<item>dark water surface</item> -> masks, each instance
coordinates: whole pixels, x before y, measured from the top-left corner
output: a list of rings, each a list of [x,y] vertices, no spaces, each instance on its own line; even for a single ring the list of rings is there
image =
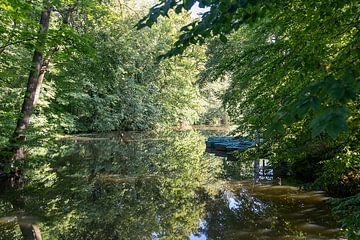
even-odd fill
[[[303,192],[294,187],[271,184],[255,184],[250,180],[238,181],[232,180],[224,159],[205,152],[205,136],[199,132],[187,131],[186,132],[142,133],[110,134],[101,136],[87,135],[57,142],[47,151],[45,160],[39,160],[35,168],[27,173],[28,181],[22,190],[0,189],[0,239],[22,239],[19,223],[27,223],[39,227],[43,239],[75,240],[138,239],[302,239],[340,239],[339,227],[332,217],[325,203],[326,198],[319,192]]]

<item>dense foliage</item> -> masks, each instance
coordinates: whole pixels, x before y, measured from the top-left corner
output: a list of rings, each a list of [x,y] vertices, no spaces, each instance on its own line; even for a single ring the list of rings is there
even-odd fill
[[[160,125],[172,125],[182,121],[194,122],[201,111],[200,95],[195,83],[197,72],[202,56],[202,48],[189,49],[187,58],[178,58],[159,63],[155,59],[160,53],[169,48],[175,36],[174,30],[177,24],[184,24],[183,16],[175,18],[171,21],[162,21],[155,29],[140,32],[132,28],[138,19],[137,15],[120,17],[114,12],[112,21],[91,29],[95,39],[96,59],[89,59],[87,55],[78,56],[75,66],[73,62],[67,62],[61,65],[59,73],[54,74],[54,82],[59,85],[59,89],[54,108],[61,107],[67,115],[67,125],[62,125],[69,132],[84,131],[107,131],[123,129],[150,129]]]
[[[264,138],[257,156],[270,159],[278,175],[290,175],[309,183],[315,182],[312,186],[325,190],[334,196],[348,196],[360,192],[359,124],[360,58],[359,15],[360,7],[358,1],[340,1],[336,0],[320,1],[210,1],[199,1],[201,6],[210,8],[202,18],[182,28],[182,35],[171,50],[164,57],[177,55],[192,43],[203,43],[208,39],[219,36],[219,40],[210,39],[207,52],[208,58],[202,81],[214,81],[220,79],[230,79],[230,86],[224,95],[224,103],[231,118],[238,126],[238,133]],[[156,18],[166,14],[171,8],[180,13],[182,9],[189,9],[196,1],[180,1],[164,0],[152,8],[148,16],[139,23],[138,27],[151,26]],[[354,234],[357,225],[348,222],[357,221],[357,213],[344,220]],[[254,158],[252,152],[243,154],[243,158]]]
[[[82,12],[78,10],[71,11],[70,24],[63,24],[61,13],[55,11],[50,22],[50,28],[47,38],[47,48],[57,45],[58,50],[52,56],[49,68],[46,73],[40,96],[28,134],[32,138],[42,136],[49,136],[50,132],[63,132],[70,133],[79,132],[125,130],[141,130],[179,124],[185,122],[194,123],[206,109],[206,99],[202,97],[196,83],[197,75],[202,68],[204,57],[204,47],[194,47],[186,51],[186,56],[167,60],[160,63],[156,60],[157,56],[169,50],[177,35],[177,28],[190,20],[189,14],[174,17],[170,20],[161,20],[155,29],[138,31],[133,27],[140,18],[142,11],[137,8],[135,3],[119,4],[120,3],[100,4],[84,7],[85,11],[92,8],[92,12]],[[27,75],[29,70],[31,53],[37,44],[31,37],[38,38],[36,31],[40,8],[34,13],[31,5],[17,5],[11,1],[2,5],[2,12],[6,13],[1,22],[3,31],[0,73],[0,86],[2,90],[0,94],[1,104],[0,120],[3,131],[1,131],[1,143],[6,143],[14,128],[21,107]],[[12,42],[11,34],[16,34],[17,41]],[[24,16],[13,15],[20,10]]]
[[[70,133],[127,130],[145,130],[196,122],[210,124],[217,118],[227,123],[226,110],[232,122],[238,126],[236,133],[258,139],[259,148],[239,154],[243,159],[266,158],[270,160],[277,176],[290,176],[337,197],[349,197],[339,201],[336,211],[342,215],[345,228],[354,240],[359,234],[358,212],[350,209],[358,204],[360,188],[360,107],[360,72],[359,1],[345,0],[308,1],[200,0],[198,5],[209,9],[199,18],[192,20],[186,11],[195,5],[196,0],[162,0],[151,8],[148,15],[134,2],[83,0],[31,1],[3,0],[0,4],[0,146],[10,145],[10,152],[22,145],[26,135],[33,143],[42,144],[37,138],[52,137],[56,133]],[[25,154],[16,152],[14,159],[23,158]],[[103,191],[113,191],[114,185]],[[88,209],[84,209],[84,220]],[[84,225],[93,223],[84,221]]]
[[[211,80],[224,76],[231,78],[231,85],[224,98],[229,114],[238,125],[240,132],[253,134],[258,130],[265,131],[263,137],[267,139],[264,154],[272,156],[273,163],[288,167],[293,174],[306,181],[313,181],[323,172],[322,181],[337,164],[339,170],[338,176],[329,177],[339,184],[338,180],[351,172],[356,181],[359,169],[358,162],[359,113],[358,109],[359,81],[359,56],[357,50],[359,41],[354,8],[341,6],[345,10],[335,16],[331,14],[332,8],[327,5],[317,7],[313,5],[318,3],[300,4],[289,3],[286,8],[250,26],[244,26],[230,36],[226,45],[215,41],[211,43],[209,53],[210,58],[207,65],[205,75]],[[339,190],[346,192],[343,187],[333,185],[325,188],[331,192]],[[349,190],[348,195],[358,191],[358,182],[354,190]],[[335,29],[329,22],[338,22],[339,26]],[[304,13],[310,17],[304,19]],[[344,130],[350,130],[341,134]]]

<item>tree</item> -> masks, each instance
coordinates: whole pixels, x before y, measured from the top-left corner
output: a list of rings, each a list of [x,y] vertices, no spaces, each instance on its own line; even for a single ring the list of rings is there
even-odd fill
[[[2,54],[7,47],[11,47],[15,44],[25,44],[31,49],[33,49],[33,57],[29,67],[29,75],[21,111],[17,119],[17,124],[10,140],[11,150],[15,152],[14,159],[22,159],[24,156],[24,150],[21,146],[25,139],[25,131],[29,124],[38,99],[43,81],[54,53],[60,49],[65,50],[70,42],[80,42],[81,34],[77,34],[74,28],[74,13],[83,13],[95,6],[96,1],[88,1],[78,4],[76,2],[63,2],[41,1],[34,3],[21,3],[10,1],[6,1],[1,7],[1,11],[6,13],[3,19],[4,34],[10,39],[1,46]],[[13,34],[5,24],[13,23]],[[29,31],[26,27],[37,29],[37,31]],[[20,15],[15,15],[18,11]],[[72,47],[78,47],[73,44]],[[39,20],[35,19],[39,16]],[[34,23],[38,20],[38,24]],[[16,37],[17,41],[13,41]]]
[[[356,1],[328,1],[320,3],[303,3],[294,0],[289,2],[279,1],[268,2],[264,1],[199,1],[201,8],[206,6],[210,8],[201,18],[182,28],[182,34],[172,50],[163,56],[168,57],[182,53],[184,49],[193,43],[203,43],[205,39],[218,35],[223,42],[228,41],[225,35],[236,31],[241,27],[250,25],[249,31],[255,31],[260,39],[254,39],[253,48],[251,56],[231,54],[229,61],[234,61],[231,56],[241,57],[250,64],[258,64],[258,68],[251,67],[254,71],[247,69],[243,71],[244,75],[235,85],[240,86],[241,81],[249,81],[253,75],[246,76],[245,74],[253,72],[252,74],[262,71],[268,75],[272,74],[273,81],[267,81],[265,86],[286,85],[277,91],[284,90],[291,91],[292,85],[287,83],[281,76],[293,79],[292,75],[296,74],[296,78],[305,80],[304,84],[298,82],[298,86],[282,104],[277,116],[272,116],[275,124],[271,128],[281,128],[283,124],[290,125],[303,119],[309,115],[311,119],[309,126],[313,135],[328,134],[334,138],[347,129],[348,108],[346,104],[355,100],[359,92],[359,64],[357,51],[353,51],[358,44],[358,18],[357,13],[359,6]],[[167,16],[172,8],[178,13],[184,9],[188,10],[194,5],[195,1],[180,1],[164,0],[152,7],[148,15],[137,24],[138,28],[153,25],[159,16]],[[268,41],[270,37],[274,37],[275,45]],[[334,15],[333,11],[340,11],[339,15]],[[336,24],[338,28],[332,28],[332,22]],[[235,66],[230,66],[234,70],[240,72]],[[311,110],[317,114],[307,115]],[[318,56],[314,56],[313,52],[319,52]],[[293,71],[300,66],[301,71]],[[286,66],[279,69],[278,64]],[[266,61],[272,64],[263,65]],[[259,92],[253,91],[259,97]],[[259,49],[256,43],[261,44]],[[263,21],[259,24],[255,21]],[[250,87],[256,87],[253,83]],[[263,80],[267,79],[262,76]]]
[[[41,48],[44,48],[46,40],[46,36],[49,30],[50,16],[52,10],[52,6],[45,6],[45,9],[41,12],[41,16],[39,24],[41,28],[39,34],[38,47],[34,51],[32,63],[32,69],[30,70],[27,87],[25,94],[21,112],[14,132],[11,141],[12,144],[23,142],[25,137],[25,131],[30,121],[31,116],[35,107],[37,100],[39,97],[41,86],[46,72],[49,65],[50,58],[55,49],[48,53],[48,57],[44,58]],[[17,148],[14,159],[21,159],[25,156],[22,148]]]
[[[57,66],[57,71],[49,75],[48,82],[53,82],[56,90],[56,96],[47,111],[59,117],[61,126],[67,133],[127,130],[146,130],[160,127],[176,125],[180,121],[194,122],[202,110],[200,103],[200,95],[196,81],[204,56],[204,49],[200,47],[188,49],[186,57],[180,57],[157,63],[156,57],[171,48],[171,44],[176,37],[175,30],[176,26],[188,22],[190,17],[186,14],[169,19],[161,19],[156,28],[140,31],[133,28],[142,13],[141,8],[135,13],[131,11],[122,11],[115,2],[110,9],[110,16],[107,21],[92,26],[88,26],[95,40],[93,45],[95,50],[94,57],[90,58],[85,54],[79,54],[73,59]]]
[[[167,53],[160,57],[171,57],[183,53],[184,50],[192,44],[199,43],[205,43],[205,39],[215,36],[220,36],[221,40],[225,42],[227,38],[226,35],[238,29],[242,24],[254,21],[259,16],[263,15],[266,11],[268,5],[266,1],[244,0],[246,1],[228,0],[219,1],[213,0],[202,0],[198,1],[192,0],[179,1],[171,0],[162,0],[151,8],[149,14],[139,21],[136,28],[140,29],[147,26],[150,27],[155,23],[160,16],[164,16],[169,17],[169,13],[172,9],[178,14],[184,10],[187,11],[191,9],[197,1],[200,8],[209,8],[210,10],[202,15],[201,20],[197,19],[191,23],[181,28],[182,33],[179,38],[175,43],[174,48]]]
[[[170,49],[177,36],[175,29],[180,25],[190,22],[190,15],[175,16],[172,20],[161,19],[159,25],[152,30],[138,31],[133,27],[143,14],[143,10],[135,8],[135,3],[108,2],[99,4],[94,1],[81,2],[57,2],[52,5],[49,17],[49,25],[46,33],[41,33],[37,17],[42,13],[43,7],[35,7],[31,4],[3,9],[4,15],[2,25],[7,32],[4,36],[10,35],[11,31],[5,27],[7,22],[14,22],[13,30],[17,33],[17,41],[5,42],[0,58],[4,64],[0,66],[0,87],[4,90],[0,94],[1,103],[0,121],[5,130],[0,133],[0,142],[3,146],[11,134],[12,151],[18,151],[16,158],[23,158],[25,129],[29,140],[26,144],[40,145],[55,132],[75,133],[82,132],[125,130],[143,130],[172,125],[182,121],[195,122],[204,109],[196,81],[204,59],[204,47],[195,47],[186,51],[187,57],[180,57],[157,63],[156,57]],[[34,72],[33,63],[28,61],[27,56],[34,53],[35,49],[40,57],[37,64],[42,66],[41,72]],[[26,71],[32,69],[33,81],[30,88],[25,91]],[[19,101],[21,95],[25,96],[24,102]],[[21,12],[21,18],[17,17],[15,12]],[[22,113],[18,114],[18,110],[23,105]],[[28,125],[31,117],[33,123]],[[18,126],[14,132],[16,121]],[[46,81],[41,81],[46,75]]]

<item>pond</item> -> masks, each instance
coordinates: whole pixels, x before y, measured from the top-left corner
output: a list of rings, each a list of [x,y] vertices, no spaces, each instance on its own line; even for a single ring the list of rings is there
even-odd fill
[[[26,173],[28,180],[22,189],[0,189],[0,239],[33,239],[25,233],[28,226],[42,234],[42,239],[80,240],[95,239],[99,240],[114,239],[287,239],[341,239],[339,225],[335,222],[325,202],[326,198],[321,192],[304,192],[295,187],[266,183],[254,183],[253,179],[234,180],[233,175],[240,174],[229,171],[229,163],[223,158],[210,153],[205,153],[205,135],[199,131],[184,131],[180,132],[142,133],[129,133],[98,135],[84,135],[58,141],[47,150],[46,158],[38,160],[36,167]],[[252,171],[249,163],[243,171]],[[244,176],[251,176],[251,174],[243,172]]]

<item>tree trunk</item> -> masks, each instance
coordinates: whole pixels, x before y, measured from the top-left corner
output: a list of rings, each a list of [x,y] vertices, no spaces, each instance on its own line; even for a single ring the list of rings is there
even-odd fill
[[[10,201],[13,206],[17,211],[17,221],[22,234],[23,240],[42,240],[41,233],[38,223],[37,219],[31,216],[26,215],[25,208],[26,205],[24,196],[20,195],[17,199],[11,199]]]
[[[23,239],[24,240],[42,240],[40,229],[38,225],[38,224],[33,223],[21,222],[21,220],[19,220],[19,226],[22,233]]]
[[[20,115],[17,122],[17,125],[10,141],[14,154],[13,159],[18,160],[24,158],[24,149],[21,145],[25,139],[25,131],[28,126],[30,122],[31,116],[35,108],[37,100],[39,96],[40,91],[43,79],[49,63],[49,61],[43,61],[43,57],[42,50],[45,46],[46,40],[46,35],[48,31],[49,27],[50,18],[51,12],[51,6],[42,12],[40,22],[41,27],[39,39],[39,43],[38,47],[34,52],[31,69],[29,75],[28,82]]]

